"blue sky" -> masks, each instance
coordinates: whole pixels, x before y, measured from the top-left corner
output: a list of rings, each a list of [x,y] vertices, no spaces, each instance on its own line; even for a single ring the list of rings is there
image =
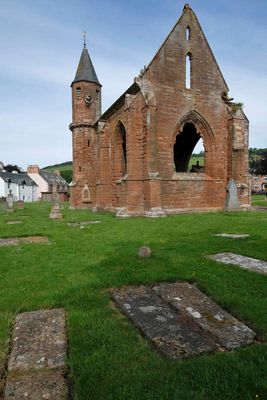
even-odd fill
[[[41,167],[72,159],[71,136],[68,126],[71,121],[71,98],[70,83],[74,77],[82,48],[82,32],[86,29],[88,48],[99,79],[102,84],[103,112],[133,82],[133,78],[138,75],[141,68],[149,62],[181,14],[185,2],[179,0],[0,0],[0,47],[1,51],[0,64],[0,119],[1,123],[0,144],[0,160],[6,163],[14,163],[26,168],[28,164],[38,163]],[[190,4],[198,18],[230,89],[230,95],[245,104],[245,111],[250,121],[250,147],[267,147],[267,94],[267,0],[192,0]]]

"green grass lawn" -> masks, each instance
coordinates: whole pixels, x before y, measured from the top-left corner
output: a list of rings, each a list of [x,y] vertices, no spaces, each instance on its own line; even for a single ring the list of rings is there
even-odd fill
[[[16,313],[44,308],[65,307],[67,314],[68,344],[68,363],[73,384],[73,399],[78,400],[189,400],[267,399],[267,329],[267,277],[232,266],[225,266],[205,257],[214,252],[230,251],[267,260],[267,212],[241,212],[179,215],[156,219],[142,218],[119,219],[108,213],[96,213],[69,210],[67,203],[62,206],[63,221],[49,220],[50,203],[26,204],[25,209],[8,216],[2,212],[0,216],[0,237],[28,235],[47,235],[51,241],[51,245],[37,244],[0,248],[0,359],[5,362],[9,349],[10,334]],[[117,309],[110,300],[109,289],[127,285],[179,280],[192,282],[224,308],[256,330],[258,343],[234,351],[202,356],[182,362],[172,361],[161,357]],[[88,225],[83,228],[67,226],[68,221],[81,221],[90,219],[102,220],[102,224]],[[137,252],[141,245],[150,245],[154,253],[150,259],[138,259]],[[214,233],[250,233],[248,238],[236,240],[213,236]],[[5,225],[9,219],[24,220],[22,225]]]

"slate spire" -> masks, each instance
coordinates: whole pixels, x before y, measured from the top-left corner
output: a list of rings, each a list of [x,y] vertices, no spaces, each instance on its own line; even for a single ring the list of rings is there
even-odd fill
[[[92,62],[87,49],[86,47],[86,43],[84,41],[84,48],[83,48],[79,63],[74,80],[73,80],[72,84],[76,82],[85,81],[95,83],[101,86],[101,85],[98,79]]]

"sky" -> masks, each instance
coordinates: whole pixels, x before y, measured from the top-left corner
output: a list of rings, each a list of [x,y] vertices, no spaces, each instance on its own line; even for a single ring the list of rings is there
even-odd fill
[[[41,167],[72,160],[71,134],[68,127],[71,121],[71,92],[70,85],[75,75],[83,45],[83,30],[87,31],[87,46],[102,88],[102,103],[104,111],[129,87],[144,65],[148,64],[182,13],[185,1],[176,0],[0,0],[0,121],[1,125],[0,140],[0,160],[5,164],[16,164],[25,169],[30,164],[37,164]],[[250,121],[250,147],[267,147],[267,4],[267,0],[191,0],[190,4],[198,18],[228,85],[230,89],[229,95],[236,101],[244,103],[244,110]]]

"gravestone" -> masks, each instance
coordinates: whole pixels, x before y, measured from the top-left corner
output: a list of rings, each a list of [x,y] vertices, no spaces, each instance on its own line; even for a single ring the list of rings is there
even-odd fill
[[[66,372],[67,341],[66,332],[65,313],[64,309],[52,309],[29,312],[25,312],[17,315],[13,331],[11,347],[11,353],[9,358],[7,379],[5,389],[5,400],[21,399],[38,400],[36,399],[64,400],[68,400],[68,386],[65,378]]]
[[[59,194],[57,191],[57,187],[54,183],[52,189],[52,207],[49,216],[50,219],[62,219],[62,215],[60,209],[60,203]]]
[[[24,209],[24,201],[22,200],[20,200],[16,202],[16,205],[18,209]]]
[[[14,212],[14,197],[11,190],[10,190],[9,194],[7,196],[7,211],[10,212]]]
[[[242,268],[258,272],[259,273],[267,274],[267,262],[257,259],[252,258],[229,252],[223,252],[225,253],[220,253],[214,254],[209,256],[209,258],[213,259],[216,261],[226,264],[231,264],[236,265]]]
[[[7,209],[7,202],[5,197],[0,197],[0,207],[3,209]]]
[[[195,286],[185,282],[160,283],[155,286],[130,286],[121,288],[112,292],[113,299],[132,322],[158,351],[168,357],[179,360],[210,352],[230,350],[253,343],[256,333],[247,326],[225,311],[207,296],[199,290]]]
[[[230,179],[227,189],[227,195],[226,200],[225,209],[229,211],[230,210],[235,210],[240,209],[240,206],[238,198],[238,192],[236,184],[234,180],[235,179]]]

